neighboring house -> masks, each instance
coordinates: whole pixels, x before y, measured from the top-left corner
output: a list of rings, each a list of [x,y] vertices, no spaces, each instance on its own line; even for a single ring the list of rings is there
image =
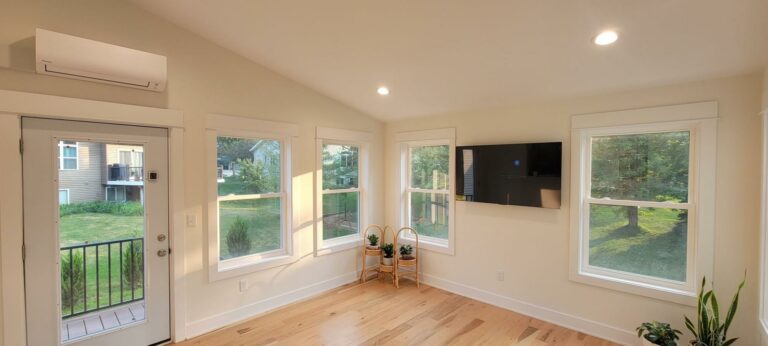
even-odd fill
[[[278,166],[280,157],[280,146],[279,141],[273,140],[259,140],[251,147],[250,151],[253,155],[253,163],[262,162],[265,169],[271,166]]]
[[[59,145],[59,200],[60,204],[102,200],[119,202],[132,201],[138,201],[143,203],[143,146],[109,144],[86,142],[61,141]]]

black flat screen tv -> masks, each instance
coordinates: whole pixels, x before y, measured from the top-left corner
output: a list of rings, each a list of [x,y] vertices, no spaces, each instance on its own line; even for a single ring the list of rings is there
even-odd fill
[[[539,143],[466,146],[456,147],[456,199],[465,201],[559,209],[561,204],[562,142]]]

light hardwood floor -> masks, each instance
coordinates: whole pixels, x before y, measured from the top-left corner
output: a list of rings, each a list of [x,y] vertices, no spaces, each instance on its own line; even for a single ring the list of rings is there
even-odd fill
[[[364,284],[350,284],[313,298],[297,303],[249,320],[178,344],[186,346],[199,345],[233,346],[278,344],[287,345],[423,345],[468,344],[517,345],[581,345],[612,346],[616,344],[591,336],[422,284],[420,289],[410,280],[403,281],[399,289],[394,288],[389,281],[372,280]]]

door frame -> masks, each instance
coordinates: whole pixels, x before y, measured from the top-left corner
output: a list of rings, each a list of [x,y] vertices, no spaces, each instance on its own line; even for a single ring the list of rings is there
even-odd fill
[[[13,91],[0,90],[0,126],[6,134],[0,135],[0,183],[0,236],[3,240],[0,244],[0,305],[2,312],[0,319],[0,331],[4,344],[26,346],[27,341],[24,277],[24,264],[22,259],[23,225],[22,165],[20,151],[21,129],[21,116],[27,116],[66,120],[87,121],[113,124],[161,127],[168,129],[169,185],[169,243],[172,250],[170,257],[170,291],[171,340],[175,342],[186,339],[186,305],[184,239],[185,219],[183,161],[183,111],[122,104]]]

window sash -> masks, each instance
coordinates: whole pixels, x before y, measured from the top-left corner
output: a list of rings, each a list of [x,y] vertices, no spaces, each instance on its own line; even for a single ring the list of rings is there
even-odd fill
[[[445,195],[447,199],[450,199],[450,192],[447,190],[432,190],[411,188],[406,190],[405,197],[405,206],[406,210],[405,214],[407,226],[415,229],[415,227],[412,223],[412,206],[411,202],[412,198],[412,192],[423,193],[431,193]],[[430,236],[420,234],[419,237],[424,240],[444,246],[448,246],[449,239]],[[415,240],[415,237],[409,232],[403,232],[403,238],[410,240]],[[450,208],[452,207],[450,201],[449,202],[446,214],[449,218],[449,225],[451,221]],[[450,232],[448,236],[450,237]]]
[[[368,162],[366,156],[368,152],[365,152],[367,143],[363,143],[358,141],[326,139],[318,138],[318,168],[320,171],[318,185],[319,195],[316,201],[319,215],[317,239],[318,239],[318,249],[327,249],[340,244],[343,248],[346,243],[358,241],[364,226],[366,211],[366,204],[364,199],[366,179],[368,178],[363,176],[363,172],[367,172],[364,166]],[[357,232],[349,235],[326,239],[323,239],[324,235],[323,212],[324,207],[323,202],[323,196],[344,193],[358,193]],[[357,148],[357,187],[329,189],[324,189],[323,184],[325,177],[324,163],[322,159],[323,149],[328,145],[347,146]]]
[[[285,200],[282,193],[271,193],[269,194],[248,195],[228,196],[222,196],[218,199],[216,207],[217,211],[217,225],[220,225],[220,219],[221,211],[220,202],[229,201],[279,198],[280,202],[280,247],[277,249],[269,250],[227,259],[219,259],[219,263],[222,263],[226,269],[230,269],[236,267],[246,266],[250,264],[254,261],[285,255],[286,254],[284,214],[284,209],[283,205]],[[221,228],[217,226],[218,232],[218,239],[221,239]],[[219,256],[221,256],[221,240],[218,242]],[[242,198],[244,196],[247,198]]]
[[[581,165],[584,170],[582,178],[582,201],[581,224],[579,232],[580,244],[580,259],[579,270],[582,274],[604,280],[617,282],[662,291],[685,295],[695,294],[696,276],[696,257],[698,229],[695,198],[698,194],[695,175],[698,162],[696,147],[698,134],[695,126],[690,123],[675,123],[632,125],[609,128],[586,129],[582,130],[582,146]],[[594,266],[589,263],[590,247],[589,241],[590,233],[590,208],[591,204],[617,206],[631,206],[651,208],[681,209],[688,211],[688,216],[686,246],[686,281],[684,282],[657,277]],[[600,198],[592,198],[592,146],[594,137],[667,133],[672,132],[689,132],[688,198],[686,202],[664,202]]]

